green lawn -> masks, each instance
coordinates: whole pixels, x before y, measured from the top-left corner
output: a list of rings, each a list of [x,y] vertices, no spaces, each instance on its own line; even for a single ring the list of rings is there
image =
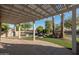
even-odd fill
[[[61,39],[57,38],[59,39],[55,38],[35,38],[37,39],[50,42],[53,43],[64,46],[67,48],[72,48],[72,46],[71,42],[66,40],[66,41],[63,39]],[[33,40],[33,38],[31,37],[23,37],[23,39],[29,40]]]
[[[67,48],[72,48],[72,42],[70,42],[70,41],[58,38],[59,39],[55,38],[35,38],[37,39],[50,42],[53,43],[64,46]],[[31,37],[27,37],[26,39],[26,37],[23,39],[29,40],[33,40],[33,38]],[[79,42],[79,38],[77,38],[77,42]]]
[[[25,40],[33,40],[33,38],[31,37],[21,37]]]
[[[79,38],[77,38],[77,42],[79,42]]]
[[[39,39],[42,40],[47,41],[53,43],[64,46],[67,48],[72,48],[72,43],[70,41],[66,41],[62,39],[52,38],[41,38],[43,39]]]

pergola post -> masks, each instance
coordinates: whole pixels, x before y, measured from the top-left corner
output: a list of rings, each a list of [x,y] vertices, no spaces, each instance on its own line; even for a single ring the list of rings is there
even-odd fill
[[[0,41],[1,39],[1,18],[0,20]]]
[[[35,20],[33,23],[33,40],[35,40]]]
[[[21,27],[19,23],[19,30],[18,28],[19,32],[18,30],[19,40],[21,37]]]
[[[15,25],[15,37],[16,35],[16,23]]]
[[[52,29],[53,32],[52,33],[55,37],[55,28],[54,17],[52,15],[52,24],[53,22],[52,26],[53,30]]]
[[[72,51],[75,55],[77,53],[77,49],[75,48],[77,48],[76,35],[76,8],[74,6],[72,9]]]
[[[62,12],[61,17],[61,29],[60,38],[64,38],[64,14]]]
[[[1,39],[1,10],[0,12],[0,41]]]

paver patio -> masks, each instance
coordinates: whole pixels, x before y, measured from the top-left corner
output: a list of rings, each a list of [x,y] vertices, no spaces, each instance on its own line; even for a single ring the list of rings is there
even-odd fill
[[[39,40],[31,41],[33,40],[28,40],[14,39],[2,39],[0,45],[1,46],[2,46],[0,49],[0,54],[4,54],[17,55],[71,55],[72,54],[70,50],[67,49],[62,46],[52,43],[44,41]],[[2,49],[2,47],[3,47],[3,48]]]

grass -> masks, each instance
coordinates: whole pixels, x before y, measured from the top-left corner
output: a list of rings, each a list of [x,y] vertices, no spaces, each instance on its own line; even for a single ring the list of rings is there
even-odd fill
[[[79,38],[77,38],[77,42],[79,42]]]
[[[50,42],[53,43],[63,46],[67,48],[72,48],[72,44],[71,41],[66,40],[58,38],[35,38],[37,39]],[[33,38],[31,37],[24,37],[23,39],[29,40],[33,40]],[[79,38],[77,38],[77,42],[79,42]]]
[[[37,39],[50,42],[53,43],[63,46],[65,46],[67,48],[72,48],[72,43],[70,41],[58,38],[59,39],[55,38],[35,38]],[[28,40],[33,40],[33,38],[31,37],[23,37],[23,39]]]
[[[25,40],[33,40],[33,37],[21,37]]]
[[[42,40],[47,41],[53,43],[64,46],[67,48],[72,48],[72,43],[70,41],[66,41],[62,39],[52,38],[42,38],[44,39],[39,39]]]

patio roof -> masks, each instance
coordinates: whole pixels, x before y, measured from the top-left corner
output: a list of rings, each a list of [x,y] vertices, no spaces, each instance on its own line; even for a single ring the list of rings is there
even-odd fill
[[[3,22],[12,23],[18,24],[16,23],[28,22],[33,21],[44,18],[51,16],[58,15],[56,14],[61,14],[67,11],[70,11],[71,10],[73,6],[79,6],[79,5],[63,4],[6,4],[8,5],[3,4],[1,5],[0,6],[1,21]]]

